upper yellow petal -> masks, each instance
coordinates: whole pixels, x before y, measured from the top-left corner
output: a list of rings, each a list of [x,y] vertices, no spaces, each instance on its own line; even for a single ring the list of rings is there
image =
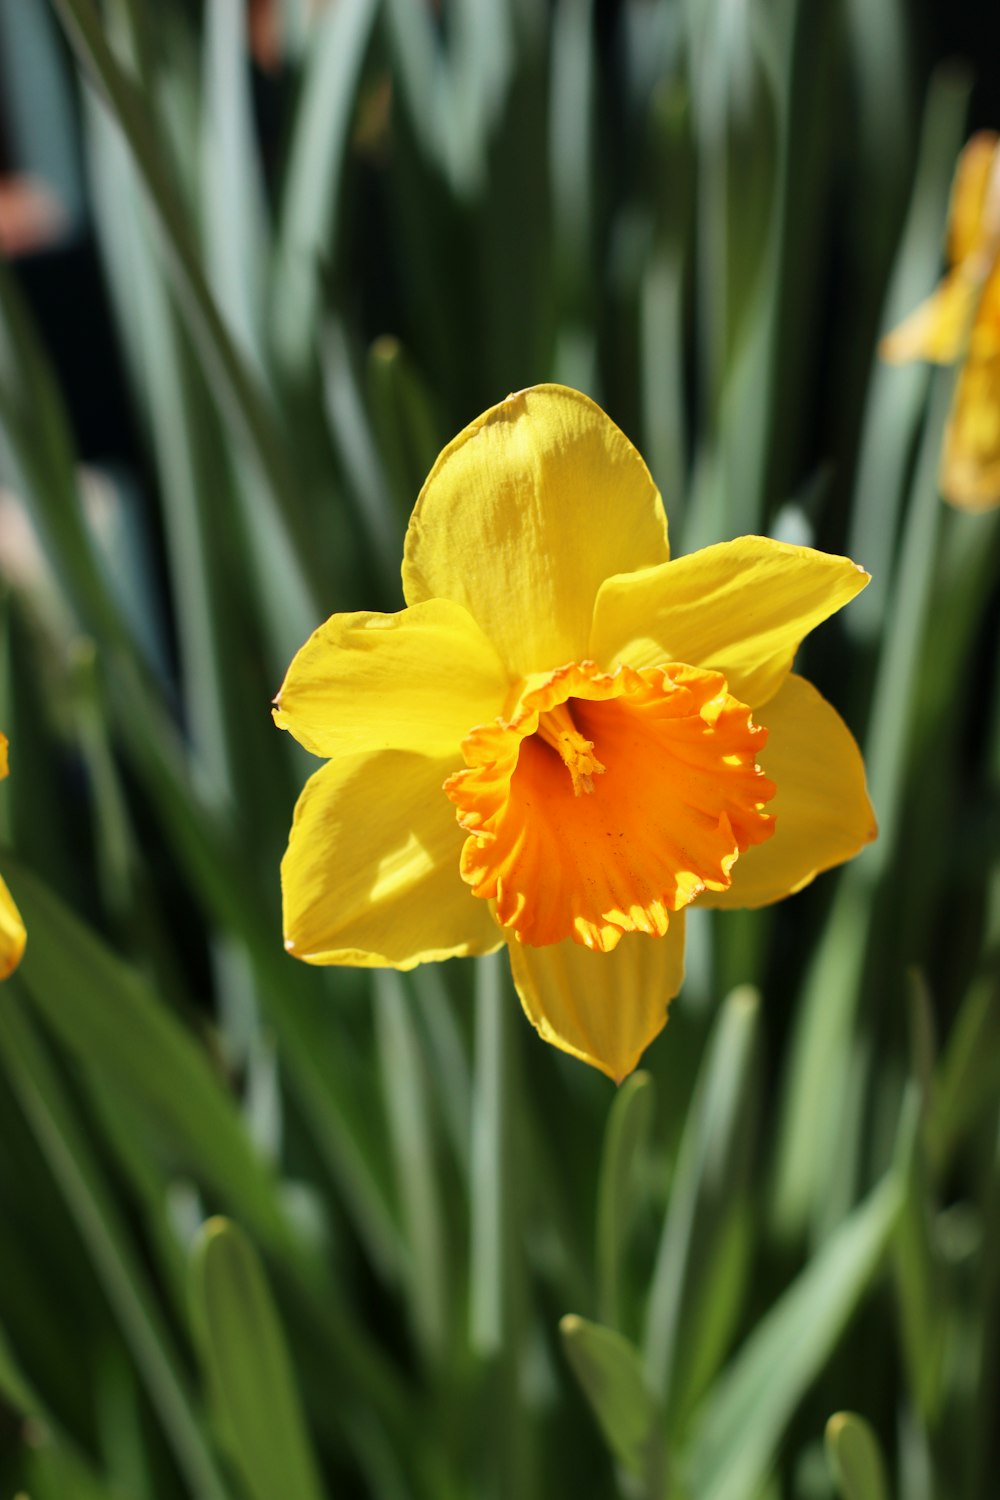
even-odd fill
[[[494,719],[503,709],[509,681],[494,648],[464,608],[446,600],[434,600],[394,614],[359,613],[335,615],[318,628],[294,658],[276,701],[275,722],[292,733],[310,752],[326,757],[363,750],[406,749],[433,756],[459,753],[460,742],[473,726]]]
[[[26,931],[18,909],[2,877],[0,877],[0,980],[7,978],[19,964],[24,951],[26,940]]]
[[[627,933],[611,953],[595,952],[569,939],[540,949],[512,942],[509,949],[513,979],[526,1015],[544,1040],[596,1067],[618,1083],[635,1068],[643,1052],[666,1023],[668,1003],[680,989],[684,974],[684,913],[671,915],[668,931],[661,938],[639,933]]]
[[[706,548],[637,575],[611,578],[601,587],[595,611],[590,654],[605,669],[623,663],[639,669],[674,661],[719,671],[725,676],[730,693],[753,708],[765,703],[778,689],[790,669],[797,647],[808,632],[854,597],[869,582],[869,574],[848,559],[759,537],[745,537]]]
[[[475,900],[460,877],[459,863],[463,837],[441,785],[455,763],[392,749],[373,755],[342,756],[327,763],[309,779],[299,799],[281,871],[286,948],[296,956],[310,963],[411,968],[418,963],[463,954],[489,952],[501,945],[501,935],[485,902]]]
[[[4,779],[9,773],[8,758],[8,742],[6,736],[0,731],[0,780]]]
[[[514,394],[479,417],[444,449],[424,485],[408,527],[403,568],[404,595],[410,605],[436,597],[462,603],[490,638],[510,672],[520,676],[556,668],[586,655],[593,605],[605,577],[659,564],[669,557],[666,520],[660,498],[641,456],[613,422],[585,395],[556,385],[543,385]]]
[[[948,216],[948,260],[951,265],[959,264],[996,238],[999,203],[997,199],[996,172],[1000,137],[993,131],[981,131],[972,136],[960,154],[953,179]]]
[[[727,908],[758,907],[786,897],[808,884],[817,874],[852,857],[878,834],[875,818],[867,793],[862,759],[855,740],[839,715],[809,682],[792,673],[760,716],[769,736],[759,762],[778,790],[768,807],[775,817],[773,838],[742,853],[732,871],[732,884],[727,892],[706,892],[696,904]]]

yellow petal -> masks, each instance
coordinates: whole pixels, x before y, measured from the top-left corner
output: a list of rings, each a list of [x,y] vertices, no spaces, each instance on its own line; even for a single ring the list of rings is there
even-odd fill
[[[0,731],[0,780],[6,778],[9,773],[8,760],[8,742],[6,736]]]
[[[493,720],[502,711],[509,683],[496,652],[465,608],[445,600],[434,600],[394,614],[359,613],[334,615],[317,630],[295,656],[276,701],[275,723],[291,732],[308,751],[325,757],[367,750],[404,749],[432,756],[458,754],[460,742],[473,726]]]
[[[741,854],[732,871],[732,883],[727,893],[705,893],[696,904],[720,907],[758,907],[783,898],[804,887],[819,873],[850,858],[877,835],[876,821],[866,791],[863,763],[856,742],[842,719],[811,684],[794,674],[789,676],[760,716],[770,735],[759,762],[778,789],[768,808],[776,817],[772,839]]]
[[[514,394],[469,425],[440,455],[418,499],[407,532],[403,570],[404,595],[410,605],[435,597],[455,600],[470,611],[515,676],[549,670],[585,656],[594,600],[605,577],[659,564],[668,558],[666,519],[660,498],[642,459],[624,435],[589,398],[566,388],[547,384]]]
[[[970,360],[962,370],[956,390],[943,450],[940,480],[942,495],[953,504],[969,511],[980,511],[1000,505],[1000,356],[987,360]]]
[[[952,185],[948,221],[948,261],[953,265],[961,263],[981,247],[985,239],[989,241],[991,226],[995,235],[996,207],[994,195],[989,192],[991,179],[997,160],[997,149],[1000,139],[994,131],[979,131],[971,138],[960,154]]]
[[[745,537],[706,548],[636,576],[609,578],[598,595],[590,654],[605,669],[624,664],[640,669],[674,661],[722,672],[731,694],[755,709],[775,693],[789,670],[799,642],[814,627],[845,604],[867,584],[870,576],[848,559],[759,537]]]
[[[25,948],[26,936],[25,928],[19,912],[4,881],[0,877],[0,980],[7,978],[19,964]]]
[[[420,962],[471,953],[485,953],[500,946],[501,937],[487,904],[474,898],[460,877],[459,864],[463,835],[441,786],[455,763],[396,750],[370,755],[345,756],[329,762],[309,779],[299,799],[281,872],[286,946],[293,955],[311,963],[410,968]]]
[[[879,342],[879,357],[890,363],[904,363],[919,359],[947,365],[960,357],[967,345],[974,315],[982,287],[982,278],[963,264],[945,277],[933,293],[900,324]]]
[[[512,975],[525,1013],[544,1040],[600,1069],[618,1083],[635,1068],[641,1055],[666,1023],[668,1002],[681,988],[684,972],[684,912],[672,915],[666,936],[655,937],[640,933],[627,933],[611,953],[594,952],[569,939],[547,947],[528,947],[513,941],[509,947]]]

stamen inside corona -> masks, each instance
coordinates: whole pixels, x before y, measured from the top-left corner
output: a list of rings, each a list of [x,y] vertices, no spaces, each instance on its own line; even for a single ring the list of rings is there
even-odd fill
[[[675,663],[639,672],[623,666],[610,675],[588,661],[564,666],[524,693],[512,718],[472,729],[461,747],[467,765],[444,783],[466,837],[460,871],[475,895],[491,901],[497,920],[521,942],[541,947],[570,937],[589,948],[610,952],[626,931],[665,935],[670,917],[706,890],[726,890],[739,853],[771,836],[775,819],[762,809],[776,790],[755,762],[768,734],[751,720],[749,708],[731,695],[721,674]]]
[[[574,723],[567,701],[539,715],[537,735],[558,753],[570,774],[574,795],[589,794],[594,791],[593,774],[603,774],[605,768],[595,755],[593,741],[584,738]]]

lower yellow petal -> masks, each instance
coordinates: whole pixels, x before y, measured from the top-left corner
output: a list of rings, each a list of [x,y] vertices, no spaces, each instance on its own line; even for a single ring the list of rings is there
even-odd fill
[[[590,653],[605,669],[623,663],[639,669],[674,661],[723,673],[730,693],[755,709],[767,701],[779,688],[805,635],[855,596],[869,582],[869,575],[850,559],[761,537],[748,536],[708,547],[637,575],[608,578],[597,597]]]
[[[307,783],[299,799],[281,872],[286,946],[293,955],[310,963],[411,968],[420,962],[473,953],[484,954],[500,946],[501,936],[487,904],[476,900],[461,879],[459,865],[463,836],[441,787],[455,763],[397,750],[377,754],[341,757],[326,764]]]
[[[451,601],[433,600],[394,614],[363,613],[334,615],[319,627],[295,656],[277,698],[274,719],[312,753],[326,757],[365,750],[402,749],[429,755],[458,754],[458,746],[471,727],[500,714],[510,684],[494,649],[465,609]]]
[[[25,948],[26,936],[25,928],[17,907],[4,881],[0,877],[0,980],[7,978],[19,964]]]
[[[512,942],[509,949],[513,979],[525,1013],[544,1040],[603,1071],[617,1083],[629,1074],[666,1022],[668,1004],[681,988],[684,974],[684,912],[671,915],[668,932],[660,938],[640,933],[626,934],[612,953],[593,952],[570,939],[541,949]]]
[[[1000,505],[1000,355],[987,359],[970,359],[962,370],[956,390],[943,450],[940,479],[941,491],[945,498],[957,507],[972,511],[984,510]]]
[[[763,769],[778,789],[768,808],[776,818],[772,839],[741,854],[732,871],[732,881],[728,892],[705,892],[697,904],[719,907],[758,907],[786,897],[809,883],[817,874],[854,856],[877,835],[877,825],[867,794],[862,760],[857,744],[843,720],[810,683],[792,673],[759,715],[769,739],[759,758]]]

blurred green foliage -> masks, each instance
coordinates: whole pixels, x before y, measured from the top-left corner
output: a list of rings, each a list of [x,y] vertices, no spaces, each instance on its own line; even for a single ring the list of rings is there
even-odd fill
[[[0,16],[8,152],[59,192],[70,236],[60,249],[0,267],[0,724],[11,739],[12,776],[0,799],[3,868],[30,929],[25,964],[0,995],[0,1493],[40,1500],[297,1500],[362,1494],[377,1500],[529,1500],[557,1495],[683,1500],[985,1500],[995,1494],[1000,1293],[1000,655],[1000,520],[943,509],[935,479],[950,378],[877,367],[874,340],[935,283],[952,165],[967,131],[968,81],[958,69],[923,77],[900,0],[627,0],[600,8],[591,0],[291,0],[254,10],[276,29],[251,69],[244,0],[6,0]],[[587,389],[638,444],[664,493],[675,551],[755,530],[850,553],[875,575],[867,594],[809,645],[808,669],[863,741],[882,838],[850,866],[772,912],[689,916],[689,979],[666,1031],[622,1090],[538,1042],[494,960],[397,974],[306,970],[282,953],[277,866],[307,761],[266,712],[294,649],[333,610],[398,606],[402,529],[423,477],[444,441],[509,390],[550,378]],[[102,276],[76,301],[59,279],[96,243]],[[83,343],[82,382],[51,350]]]

